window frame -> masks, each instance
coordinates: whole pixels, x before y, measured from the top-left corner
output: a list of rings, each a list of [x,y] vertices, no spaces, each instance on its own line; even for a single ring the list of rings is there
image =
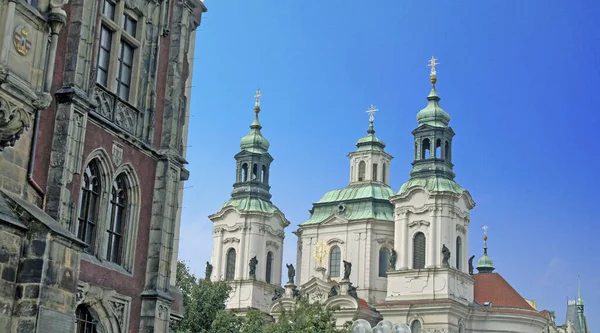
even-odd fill
[[[225,271],[225,281],[231,281],[235,280],[236,268],[237,256],[237,252],[235,248],[231,247],[226,251],[225,262],[225,267],[224,265]],[[233,257],[229,256],[233,253]]]
[[[268,250],[266,258],[265,271],[265,281],[270,284],[272,283],[272,274],[273,256],[273,252]]]
[[[412,236],[413,261],[412,265],[413,269],[424,269],[427,263],[426,262],[427,243],[427,239],[424,233],[420,231],[418,231]],[[423,245],[423,249],[422,254],[423,255],[418,258],[416,257],[420,254],[417,254],[417,246],[420,244],[417,244],[417,237],[422,237],[423,241],[422,243]],[[418,261],[417,263],[417,259],[419,259]]]
[[[76,307],[75,314],[75,333],[97,333],[97,320],[93,316],[89,308],[85,304],[81,304]]]
[[[114,263],[118,265],[122,265],[124,255],[123,251],[127,244],[127,238],[129,207],[129,197],[127,180],[125,175],[121,173],[114,179],[109,202],[109,209],[110,213],[108,216],[104,246],[105,260]],[[120,220],[119,230],[115,230],[117,221]],[[115,201],[115,193],[118,199],[122,193],[122,200]]]
[[[95,67],[96,73],[95,83],[103,87],[124,102],[134,106],[136,105],[139,71],[141,59],[140,52],[142,44],[141,40],[144,33],[143,17],[137,14],[133,11],[125,7],[125,1],[119,1],[103,0],[102,8],[100,12],[100,22],[99,27]],[[106,77],[106,85],[99,81],[99,70],[104,70],[100,67],[100,52],[105,51],[101,44],[102,31],[105,27],[111,34],[110,51],[108,57],[108,74]],[[123,51],[123,44],[126,44],[132,48],[131,62],[127,96],[122,96],[121,91],[121,87],[123,83],[121,75],[123,70],[121,58]],[[106,16],[104,8],[107,3],[112,3],[114,6],[113,17]],[[135,28],[132,35],[127,27],[127,23],[131,21],[135,21]]]
[[[391,251],[390,249],[384,246],[383,246],[379,249],[378,256],[378,277],[385,278],[387,278],[387,272],[389,268],[390,263]],[[385,257],[383,263],[382,260],[382,254],[384,254],[385,252]]]
[[[342,258],[340,246],[335,245],[330,248],[329,253],[329,261],[328,265],[329,275],[331,277],[340,277],[341,275],[341,256]],[[334,258],[334,251],[336,251],[337,249],[336,255]],[[335,270],[333,269],[331,268],[335,268]],[[335,260],[336,262],[333,261]]]
[[[89,245],[83,251],[87,253],[94,253],[97,240],[97,232],[100,222],[101,224],[100,208],[102,205],[102,196],[103,184],[98,160],[91,160],[86,166],[82,175],[82,183],[80,187],[80,199],[79,212],[77,220],[76,231],[77,238]],[[90,209],[90,202],[94,196],[95,198],[93,202],[94,207]],[[96,219],[90,220],[91,215]],[[91,224],[92,230],[88,230]],[[96,180],[96,185],[93,184]]]

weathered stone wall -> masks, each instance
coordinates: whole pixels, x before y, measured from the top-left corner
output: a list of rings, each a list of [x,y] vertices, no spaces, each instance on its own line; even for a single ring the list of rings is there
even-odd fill
[[[21,249],[21,245],[23,240],[24,230],[18,229],[0,221],[0,299],[0,332],[11,332],[12,311],[15,300],[15,295],[20,296],[16,291],[16,280]],[[27,295],[33,295],[35,291],[30,289]]]

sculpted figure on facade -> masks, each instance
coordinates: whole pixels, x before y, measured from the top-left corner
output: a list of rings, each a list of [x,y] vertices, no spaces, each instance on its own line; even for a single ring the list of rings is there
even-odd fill
[[[212,273],[213,267],[207,260],[206,265],[205,274],[205,278],[206,280],[210,280],[210,277]]]
[[[344,266],[344,274],[343,279],[348,281],[351,273],[352,266],[351,262],[349,262],[345,260],[343,260]]]
[[[396,269],[397,253],[393,248],[391,253],[390,260],[390,267],[389,265],[390,270],[394,270]]]
[[[288,270],[288,283],[290,284],[294,284],[294,282],[295,272],[296,272],[294,267],[293,264],[286,264],[286,266]]]
[[[256,267],[258,263],[256,256],[252,257],[254,258],[251,258],[249,265],[250,270],[249,273],[251,279],[256,279]]]
[[[442,252],[443,256],[442,265],[447,266],[449,266],[449,261],[451,254],[450,250],[443,244]]]
[[[469,274],[472,275],[474,274],[474,270],[473,261],[475,257],[475,255],[474,255],[470,257],[468,262],[469,268]]]

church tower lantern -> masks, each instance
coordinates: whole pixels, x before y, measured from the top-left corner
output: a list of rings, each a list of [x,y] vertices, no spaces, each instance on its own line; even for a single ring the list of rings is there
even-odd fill
[[[250,133],[242,138],[240,144],[240,152],[235,155],[236,165],[236,175],[230,200],[225,203],[218,212],[208,217],[214,223],[213,234],[213,246],[211,280],[227,280],[232,287],[232,294],[226,305],[228,309],[244,309],[255,308],[266,312],[275,291],[280,289],[281,281],[284,230],[290,223],[285,216],[271,201],[269,180],[270,166],[273,159],[268,151],[270,143],[261,133],[262,127],[259,120],[261,92],[257,90],[254,110],[255,114],[254,120],[250,126]]]

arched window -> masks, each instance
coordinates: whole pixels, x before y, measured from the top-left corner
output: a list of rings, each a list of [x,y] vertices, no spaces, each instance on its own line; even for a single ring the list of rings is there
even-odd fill
[[[77,237],[89,245],[84,251],[92,253],[95,241],[95,230],[98,218],[99,199],[101,190],[101,182],[99,176],[99,169],[96,161],[92,161],[87,166],[83,175],[80,210],[78,220]]]
[[[329,262],[329,276],[332,277],[339,277],[341,269],[340,270],[341,260],[341,252],[338,246],[333,246],[330,251]]]
[[[425,258],[426,240],[425,236],[422,232],[418,232],[414,237],[413,242],[413,269],[421,269],[425,268]]]
[[[389,267],[390,259],[390,252],[388,248],[382,247],[379,251],[379,277],[387,277],[387,271]]]
[[[258,172],[258,165],[256,164],[254,164],[252,170],[252,176],[251,180],[256,180],[260,179],[257,177],[259,177]]]
[[[113,184],[110,199],[110,209],[111,207],[110,219],[107,226],[107,233],[105,241],[106,249],[106,260],[119,264],[121,264],[122,257],[123,237],[126,229],[127,201],[127,189],[125,177],[122,173],[116,179]]]
[[[449,161],[451,160],[450,155],[450,149],[449,142],[447,141],[445,141],[444,158]]]
[[[242,182],[246,182],[248,179],[248,166],[245,162],[242,166]]]
[[[418,320],[414,320],[412,324],[411,325],[411,333],[421,333],[421,322]]]
[[[267,283],[271,283],[272,270],[272,266],[273,256],[271,251],[270,250],[267,254],[266,265],[266,271],[265,280]]]
[[[378,177],[378,165],[377,163],[373,163],[372,168],[373,168],[372,173],[372,181],[377,181]]]
[[[426,138],[422,141],[422,145],[421,149],[422,149],[421,153],[421,157],[422,159],[426,159],[430,158],[430,152],[431,148],[430,141],[428,138]]]
[[[383,163],[382,168],[382,182],[386,184],[387,184],[387,167],[386,163]]]
[[[456,268],[460,271],[462,267],[461,263],[462,251],[462,240],[460,236],[458,236],[456,240]]]
[[[463,323],[461,323],[460,322],[459,327],[458,333],[465,333],[465,329]]]
[[[267,178],[266,167],[264,164],[261,169],[262,169],[261,176],[261,182],[266,183],[267,183]]]
[[[88,309],[86,305],[80,304],[76,309],[76,333],[96,333],[96,322],[92,316]]]
[[[435,158],[441,158],[441,141],[439,138],[437,141],[436,139],[435,152]]]
[[[366,164],[364,161],[360,161],[359,164],[358,177],[358,181],[364,181],[365,179],[366,168]]]
[[[235,277],[236,254],[236,253],[235,249],[231,248],[227,251],[226,261],[226,265],[225,280],[233,280]]]

